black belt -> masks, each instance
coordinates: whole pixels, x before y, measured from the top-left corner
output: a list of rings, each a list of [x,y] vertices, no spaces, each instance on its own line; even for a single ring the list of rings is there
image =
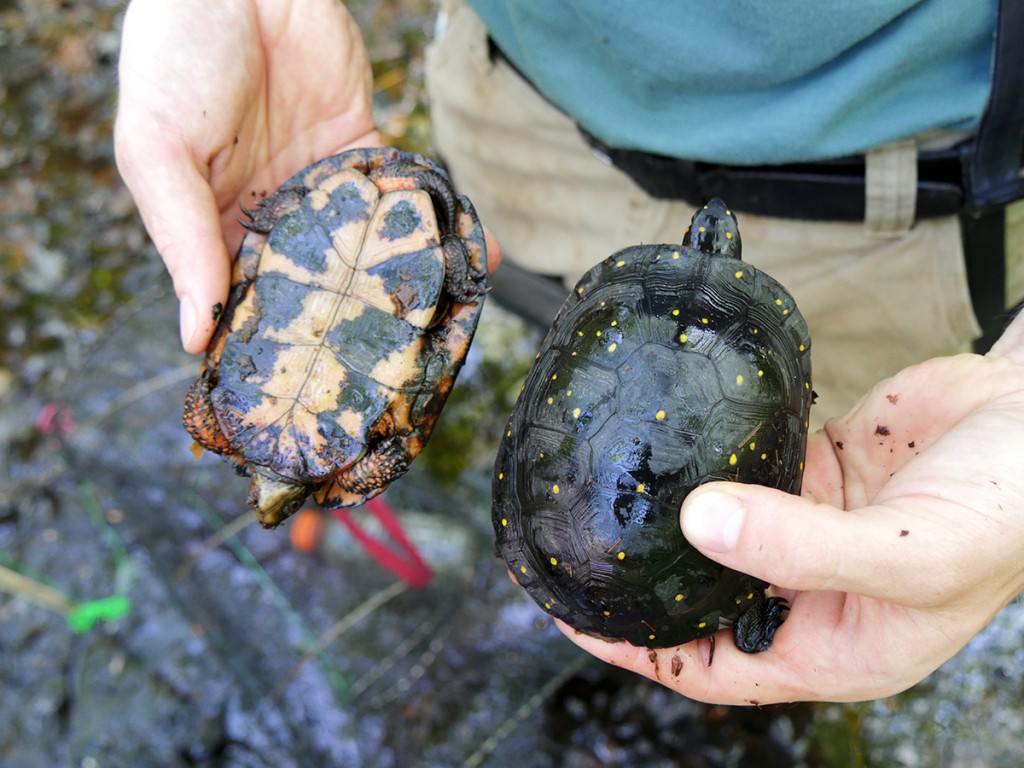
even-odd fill
[[[716,196],[727,201],[730,207],[742,212],[773,217],[830,221],[862,221],[865,216],[866,185],[865,160],[863,156],[800,164],[749,166],[730,166],[692,161],[637,151],[609,147],[593,136],[582,132],[595,151],[629,176],[654,198],[683,200],[697,206]],[[947,150],[919,154],[915,219],[954,215],[963,210],[964,192],[960,148],[954,147]]]
[[[866,166],[864,156],[803,164],[760,166],[729,166],[683,160],[636,151],[611,148],[584,132],[593,149],[629,176],[653,198],[683,200],[695,206],[717,196],[737,211],[779,218],[827,221],[864,221],[866,205]],[[1008,319],[1005,309],[1005,222],[1003,201],[979,200],[967,193],[974,141],[947,150],[919,154],[915,219],[959,215],[968,283],[973,308],[983,334],[973,344],[978,353],[985,352],[1002,333]]]
[[[1024,196],[1024,176],[1020,173],[1024,139],[1024,0],[999,0],[992,93],[976,137],[946,150],[919,153],[915,219],[954,215],[960,216],[969,287],[975,313],[983,331],[974,348],[983,352],[1000,335],[1005,324],[1005,205]],[[780,218],[832,221],[864,221],[866,208],[866,163],[863,156],[790,165],[730,166],[699,162],[608,146],[584,131],[590,145],[655,198],[684,200],[695,206],[717,196],[739,211]],[[491,56],[502,58],[516,68],[490,39]]]

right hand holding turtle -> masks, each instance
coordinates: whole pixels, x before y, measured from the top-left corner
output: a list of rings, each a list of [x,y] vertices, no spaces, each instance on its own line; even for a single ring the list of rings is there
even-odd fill
[[[191,353],[204,351],[215,326],[213,307],[227,299],[231,259],[241,242],[240,205],[250,208],[300,168],[344,149],[380,144],[371,113],[372,79],[369,61],[359,30],[343,5],[335,0],[306,0],[302,3],[254,0],[229,4],[190,0],[133,0],[125,16],[120,66],[119,110],[114,131],[118,165],[148,230],[171,275],[179,298],[182,345]]]
[[[770,650],[755,656],[742,653],[729,643],[720,643],[709,667],[693,645],[650,652],[625,643],[610,644],[563,628],[573,641],[607,662],[644,674],[691,698],[718,703],[770,703],[799,700],[853,701],[884,697],[911,687],[951,657],[1024,589],[1024,458],[1018,446],[1024,426],[1024,315],[1020,315],[988,354],[939,358],[908,368],[873,388],[847,416],[833,421],[809,439],[803,498],[752,485],[710,483],[689,496],[683,507],[683,531],[691,543],[715,561],[781,586],[792,607]]]

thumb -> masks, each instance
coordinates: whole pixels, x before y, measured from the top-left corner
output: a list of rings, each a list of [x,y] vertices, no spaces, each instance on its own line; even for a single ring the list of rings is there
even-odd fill
[[[892,597],[893,574],[889,571],[900,559],[890,546],[883,546],[879,526],[892,527],[893,522],[879,522],[885,518],[849,512],[768,487],[716,481],[695,489],[684,502],[681,513],[681,528],[687,540],[708,557],[730,568],[747,573],[782,588],[797,590],[831,590]],[[886,535],[884,539],[898,547],[898,536]]]
[[[125,136],[131,130],[119,119],[117,163],[122,177],[131,192],[147,230],[172,279],[179,302],[179,317],[182,345],[189,353],[200,353],[206,348],[215,327],[215,306],[226,301],[230,277],[231,260],[226,249],[219,211],[212,189],[184,147],[161,146],[156,142],[134,141]],[[140,147],[147,147],[146,157],[138,157]]]

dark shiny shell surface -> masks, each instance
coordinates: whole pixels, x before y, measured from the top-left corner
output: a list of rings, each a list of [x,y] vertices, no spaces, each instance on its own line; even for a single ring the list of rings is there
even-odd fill
[[[764,583],[711,562],[690,546],[679,531],[679,507],[689,491],[706,480],[740,480],[799,493],[811,396],[809,335],[790,294],[774,279],[736,258],[677,245],[648,245],[622,250],[587,272],[563,306],[524,385],[499,449],[493,477],[493,522],[500,553],[517,580],[548,613],[585,632],[653,647],[679,644],[718,631],[720,619],[733,620],[764,590]]]

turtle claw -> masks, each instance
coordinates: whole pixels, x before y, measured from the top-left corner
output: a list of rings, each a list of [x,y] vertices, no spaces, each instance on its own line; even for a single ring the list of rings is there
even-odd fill
[[[256,212],[245,208],[241,207],[242,212],[250,218],[247,220],[240,217],[236,217],[236,221],[244,228],[249,231],[261,234],[265,234],[264,230],[260,229],[253,221],[256,216]]]
[[[247,222],[239,218],[239,223],[246,229],[254,233],[263,234],[269,233],[279,218],[284,214],[294,209],[307,193],[307,189],[299,187],[287,187],[281,189],[257,203],[255,208],[249,209],[240,205],[240,209],[251,220]]]

